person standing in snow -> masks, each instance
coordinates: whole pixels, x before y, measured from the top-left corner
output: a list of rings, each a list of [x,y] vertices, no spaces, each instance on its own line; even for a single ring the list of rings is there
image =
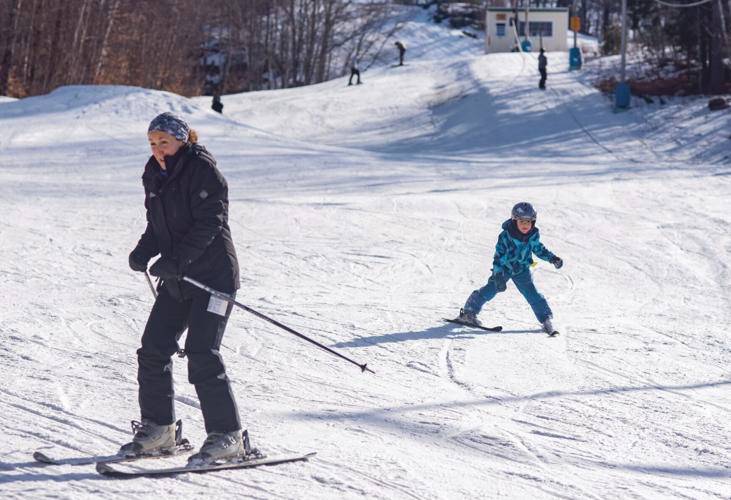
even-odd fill
[[[396,41],[394,45],[396,46],[399,52],[399,66],[403,66],[404,62],[404,57],[406,50],[406,48],[404,44],[400,41]]]
[[[532,254],[551,263],[558,269],[562,267],[564,261],[551,252],[541,243],[539,231],[535,224],[538,214],[530,203],[520,202],[513,207],[510,218],[502,224],[502,231],[499,236],[493,260],[492,273],[486,285],[479,289],[473,291],[460,311],[459,320],[466,323],[481,325],[477,317],[484,304],[494,298],[496,294],[506,290],[508,281],[512,279],[519,291],[528,302],[544,331],[549,334],[556,334],[552,324],[552,312],[545,298],[537,290],[533,282],[530,267],[533,263]]]
[[[143,173],[147,227],[129,258],[129,265],[133,271],[145,272],[151,257],[161,255],[148,272],[158,278],[157,296],[145,328],[137,355],[141,422],[133,422],[134,439],[119,450],[124,455],[153,454],[173,449],[176,443],[176,430],[171,356],[178,351],[178,340],[187,328],[184,353],[188,360],[188,380],[195,386],[208,436],[199,451],[190,457],[189,463],[203,463],[234,457],[244,452],[238,411],[219,349],[232,305],[180,280],[185,274],[234,297],[239,285],[239,267],[228,223],[228,188],[213,156],[197,142],[197,133],[181,118],[171,113],[163,113],[154,118],[148,127],[148,139],[152,152]]]
[[[547,75],[547,59],[545,55],[545,50],[541,47],[540,52],[538,59],[538,69],[541,77],[539,83],[539,89],[545,90],[545,86]]]
[[[211,108],[218,113],[222,114],[222,111],[224,107],[223,102],[222,104],[220,93],[216,92],[213,96]]]
[[[351,72],[348,84],[348,86],[352,86],[352,81],[354,76],[357,77],[357,83],[359,86],[362,82],[361,83],[360,72],[358,66],[358,61],[354,59],[353,59],[351,63]]]

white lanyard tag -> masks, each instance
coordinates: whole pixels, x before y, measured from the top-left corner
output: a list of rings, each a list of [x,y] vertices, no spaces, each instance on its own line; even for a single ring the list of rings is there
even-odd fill
[[[228,302],[217,297],[211,294],[207,309],[207,311],[220,316],[226,316],[226,312],[228,307]]]

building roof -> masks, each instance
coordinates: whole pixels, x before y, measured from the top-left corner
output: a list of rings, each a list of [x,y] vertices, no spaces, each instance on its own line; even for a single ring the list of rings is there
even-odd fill
[[[558,13],[563,12],[568,13],[568,8],[557,7],[553,8],[537,8],[531,7],[528,12],[554,12]],[[487,7],[487,11],[496,12],[507,12],[511,13],[515,11],[515,9],[506,7]],[[526,8],[517,8],[518,13],[522,13],[525,12]]]

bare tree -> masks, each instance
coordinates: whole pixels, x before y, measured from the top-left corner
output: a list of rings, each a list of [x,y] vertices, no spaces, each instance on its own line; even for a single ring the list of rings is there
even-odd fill
[[[6,95],[12,92],[15,93],[10,87],[11,70],[13,65],[18,43],[18,27],[20,15],[23,5],[23,0],[2,0],[0,3],[0,18],[7,21],[0,27],[0,38],[1,42],[0,49],[0,89],[0,95]]]
[[[229,92],[290,87],[315,83],[343,74],[350,57],[374,57],[396,25],[388,25],[391,1],[313,0],[209,0],[204,10],[196,0],[138,0],[131,2],[114,0],[0,0],[0,89],[2,93],[19,97],[47,92],[60,85],[77,84],[127,84],[168,90],[186,95],[198,94],[206,87],[206,55],[214,46],[225,63],[220,69],[221,89]]]
[[[716,94],[721,93],[724,80],[724,68],[723,63],[724,49],[726,45],[726,31],[724,13],[722,0],[712,0],[711,31],[709,38],[710,45],[709,70],[709,92]]]

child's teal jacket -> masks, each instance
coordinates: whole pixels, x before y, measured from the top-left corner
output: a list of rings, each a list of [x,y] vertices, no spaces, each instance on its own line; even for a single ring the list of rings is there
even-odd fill
[[[502,275],[506,278],[516,275],[529,268],[533,261],[532,255],[534,254],[539,258],[549,262],[556,256],[540,242],[540,234],[538,229],[535,225],[527,234],[522,234],[518,229],[515,220],[509,219],[502,224],[503,231],[499,235],[493,260],[493,266],[492,271],[493,275]]]

